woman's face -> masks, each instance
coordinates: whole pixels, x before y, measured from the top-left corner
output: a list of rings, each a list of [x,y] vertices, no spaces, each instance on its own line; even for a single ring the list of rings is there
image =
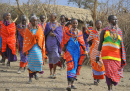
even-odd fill
[[[118,17],[115,16],[111,17],[110,23],[114,25],[118,24],[117,23],[117,18]]]
[[[51,21],[55,21],[56,20],[56,16],[53,14],[52,13],[50,17]]]
[[[61,23],[64,23],[65,21],[65,17],[61,17],[60,19]]]
[[[103,22],[99,21],[96,23],[96,27],[97,29],[101,29],[102,25],[102,23]]]
[[[77,28],[78,26],[78,21],[77,20],[73,20],[72,22],[72,26],[73,28]]]
[[[43,16],[40,18],[41,22],[44,22],[45,20],[45,16]]]
[[[31,21],[32,26],[36,26],[37,24],[37,18],[33,18]]]
[[[7,13],[6,18],[6,20],[10,20],[11,18],[11,14],[9,13]]]
[[[22,25],[26,25],[26,19],[25,16],[22,20]]]

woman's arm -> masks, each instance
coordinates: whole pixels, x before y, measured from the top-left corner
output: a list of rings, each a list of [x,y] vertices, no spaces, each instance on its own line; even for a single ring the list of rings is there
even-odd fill
[[[63,63],[64,60],[63,57],[65,51],[68,43],[66,44],[65,44],[62,50],[61,55],[60,61]]]
[[[105,30],[103,30],[100,35],[100,40],[98,48],[98,51],[101,51],[102,47],[102,42],[103,44],[104,38]]]
[[[106,30],[102,30],[101,34],[100,35],[100,40],[98,48],[98,51],[96,57],[96,62],[100,61],[99,60],[100,53],[102,48],[102,46],[104,39],[104,35]]]

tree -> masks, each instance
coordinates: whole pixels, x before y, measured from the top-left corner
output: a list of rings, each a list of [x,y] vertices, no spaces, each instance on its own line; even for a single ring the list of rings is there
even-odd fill
[[[94,26],[95,28],[96,16],[97,11],[96,13],[97,9],[97,0],[95,0],[94,5],[94,10],[93,14]]]

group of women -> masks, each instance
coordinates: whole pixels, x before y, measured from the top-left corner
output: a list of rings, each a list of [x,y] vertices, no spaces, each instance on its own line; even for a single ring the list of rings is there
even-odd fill
[[[122,71],[123,73],[123,68],[126,63],[125,52],[123,43],[122,32],[120,28],[118,27],[117,22],[117,17],[111,14],[108,18],[109,26],[103,29],[102,28],[102,23],[99,19],[95,23],[96,28],[94,29],[93,27],[89,27],[85,25],[82,31],[81,32],[78,28],[78,20],[76,19],[71,19],[71,23],[67,24],[66,23],[66,17],[62,14],[60,18],[60,23],[57,22],[57,17],[56,13],[52,13],[50,16],[50,20],[47,24],[45,21],[45,16],[43,15],[40,16],[40,22],[38,22],[38,17],[34,14],[31,15],[30,22],[31,23],[27,24],[27,19],[25,15],[21,15],[21,22],[16,27],[15,24],[11,19],[11,15],[10,13],[6,13],[3,15],[3,19],[0,23],[0,48],[2,56],[2,58],[1,62],[4,66],[6,57],[8,60],[7,64],[8,68],[10,66],[10,62],[17,61],[16,50],[16,39],[17,41],[17,45],[20,55],[20,66],[18,72],[19,73],[21,73],[21,68],[25,68],[28,63],[29,78],[29,82],[27,82],[31,84],[33,76],[37,81],[38,77],[37,73],[43,74],[44,72],[42,69],[44,64],[45,64],[44,60],[48,55],[49,60],[50,76],[48,77],[55,79],[56,77],[56,70],[57,66],[64,67],[65,67],[65,61],[67,65],[67,76],[68,86],[66,89],[69,91],[71,91],[71,89],[76,89],[73,82],[77,80],[77,74],[78,76],[84,59],[88,54],[89,53],[91,62],[94,81],[95,86],[99,84],[100,79],[104,79],[104,75],[106,78],[106,82],[108,86],[108,91],[112,91],[112,84],[117,85],[117,84],[123,76]],[[90,47],[90,51],[89,52],[89,47]],[[90,24],[92,25],[92,21]],[[17,34],[16,33],[17,30]],[[17,39],[16,36],[17,35]]]

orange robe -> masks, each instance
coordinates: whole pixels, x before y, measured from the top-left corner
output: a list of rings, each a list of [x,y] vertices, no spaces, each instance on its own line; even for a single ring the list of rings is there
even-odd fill
[[[44,23],[44,27],[40,22],[39,26],[41,26],[43,31],[43,34],[46,26],[46,23]],[[45,55],[45,57],[43,58],[47,59],[49,58]],[[45,54],[47,54],[46,48],[45,50]],[[44,42],[45,40],[45,35],[44,37]],[[44,46],[45,46],[45,45],[44,44]]]
[[[2,22],[1,26],[1,30],[2,44],[2,52],[6,52],[7,44],[12,51],[12,54],[15,55],[16,55],[16,48],[15,43],[16,45],[16,38],[15,37],[16,29],[14,21],[13,23],[9,24],[11,25],[5,26]]]
[[[45,48],[44,44],[45,46],[44,35],[41,27],[39,25],[39,27],[35,35],[33,35],[31,31],[27,28],[25,31],[25,33],[23,45],[23,53],[27,52],[25,53],[28,54],[28,51],[32,48],[34,44],[38,43],[38,44],[40,47],[42,52],[43,58],[43,64],[45,64],[44,60],[45,54]]]
[[[65,38],[66,32],[68,29],[68,27],[63,25],[62,25],[63,37],[61,43],[61,52],[65,44],[64,41],[65,43]],[[64,60],[65,59],[65,55],[63,55]]]

